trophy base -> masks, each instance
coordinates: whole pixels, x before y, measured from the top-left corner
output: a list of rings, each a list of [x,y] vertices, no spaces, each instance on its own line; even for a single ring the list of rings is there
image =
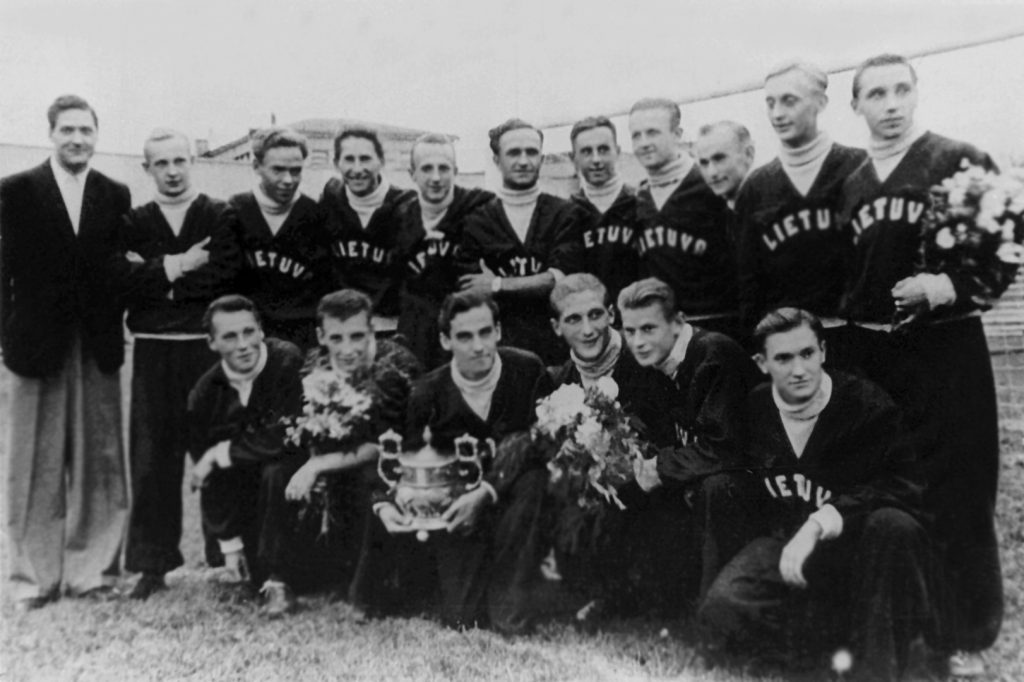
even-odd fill
[[[448,523],[439,517],[414,517],[409,525],[404,528],[402,532],[414,532],[418,541],[425,542],[428,538],[431,531],[443,530],[447,528]]]

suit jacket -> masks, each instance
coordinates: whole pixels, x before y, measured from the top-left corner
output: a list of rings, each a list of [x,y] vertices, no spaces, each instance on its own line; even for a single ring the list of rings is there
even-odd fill
[[[79,333],[85,350],[95,359],[100,370],[108,374],[119,369],[124,357],[123,306],[113,274],[117,261],[123,258],[118,247],[119,223],[131,206],[129,188],[91,169],[86,179],[78,235],[74,232],[48,159],[42,165],[0,180],[0,337],[5,365],[15,373],[32,378],[56,374],[64,365],[74,335]]]

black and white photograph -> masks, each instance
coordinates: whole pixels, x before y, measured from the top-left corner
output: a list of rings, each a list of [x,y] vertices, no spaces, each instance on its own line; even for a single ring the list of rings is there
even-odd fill
[[[1014,0],[596,0],[295,0],[3,0],[0,20],[0,681],[351,681],[1010,682],[1024,677],[1024,5]]]

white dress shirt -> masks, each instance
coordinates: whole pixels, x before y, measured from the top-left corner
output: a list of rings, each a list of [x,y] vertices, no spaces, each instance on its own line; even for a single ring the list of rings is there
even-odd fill
[[[59,164],[55,158],[51,156],[50,164],[75,234],[78,235],[86,178],[90,169],[88,166],[78,174],[72,174]]]

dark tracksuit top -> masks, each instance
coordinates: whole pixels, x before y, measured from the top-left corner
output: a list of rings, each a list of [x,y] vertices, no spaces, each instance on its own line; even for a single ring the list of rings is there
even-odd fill
[[[739,255],[740,309],[743,327],[751,330],[767,311],[786,306],[802,308],[822,317],[837,317],[845,279],[846,267],[852,253],[852,243],[841,227],[838,212],[842,183],[867,156],[863,150],[833,144],[806,196],[800,194],[786,173],[779,157],[753,171],[740,190],[736,205],[740,249]]]
[[[315,311],[320,298],[329,291],[329,268],[328,251],[330,243],[321,211],[313,200],[305,196],[299,198],[276,235],[272,233],[252,193],[248,192],[233,196],[229,202],[233,210],[229,222],[242,249],[243,265],[237,282],[238,292],[251,298],[258,307],[265,324],[275,334],[280,326],[300,325],[311,330],[315,322]],[[289,334],[289,341],[305,342]]]
[[[733,466],[739,461],[746,432],[744,405],[747,395],[759,379],[755,365],[747,353],[732,338],[695,327],[684,358],[672,380],[677,391],[675,400],[664,407],[676,430],[676,445],[662,449],[658,457],[658,472],[665,485],[688,485]]]
[[[613,204],[602,214],[595,205],[588,200],[582,191],[572,195],[571,200],[588,216],[582,231],[583,251],[583,271],[595,275],[607,288],[610,301],[615,304],[619,291],[638,279],[639,270],[637,204],[636,189],[628,185],[623,187]]]
[[[509,222],[500,199],[495,198],[480,207],[466,218],[459,258],[462,269],[468,273],[480,272],[479,260],[483,259],[487,266],[500,277],[524,277],[543,273],[551,269],[558,269],[564,274],[579,272],[583,266],[581,230],[585,220],[572,202],[542,193],[538,199],[525,240],[521,241]],[[568,353],[564,343],[560,343],[551,329],[548,296],[546,292],[538,295],[525,296],[520,294],[499,293],[496,297],[501,310],[503,343],[536,353],[548,364],[562,363]]]
[[[429,370],[446,361],[447,354],[440,348],[437,320],[441,304],[446,296],[458,290],[459,270],[456,259],[466,216],[478,207],[494,197],[492,193],[478,188],[468,189],[455,185],[453,201],[434,230],[444,236],[439,239],[427,239],[418,198],[414,198],[402,205],[394,252],[396,265],[402,269],[402,282],[400,290],[398,332],[408,341],[410,349]]]
[[[637,219],[641,230],[638,240],[641,277],[656,277],[671,286],[676,295],[678,308],[688,316],[722,315],[735,316],[737,311],[736,247],[728,233],[728,205],[708,187],[695,165],[669,197],[659,211],[646,182],[642,184],[637,197]]]
[[[241,252],[233,232],[227,227],[226,216],[228,204],[199,193],[187,212],[179,234],[175,235],[158,204],[154,201],[135,208],[125,217],[121,238],[123,250],[140,255],[146,262],[133,266],[127,282],[128,328],[134,333],[204,333],[202,318],[209,302],[233,289],[241,263]],[[208,263],[197,270],[185,273],[172,283],[168,281],[163,264],[164,256],[180,254],[207,237],[211,238],[206,248],[210,255]]]
[[[386,194],[382,205],[376,209],[366,227],[362,226],[358,215],[349,204],[343,182],[333,177],[325,186],[320,202],[331,238],[332,290],[352,288],[362,291],[373,300],[375,314],[384,317],[396,317],[399,312],[399,286],[404,274],[401,267],[396,264],[394,250],[396,245],[402,204],[415,195],[412,191],[391,187]]]
[[[879,323],[891,323],[895,308],[890,289],[901,279],[914,275],[919,256],[921,222],[930,203],[930,188],[959,172],[963,159],[987,169],[996,169],[990,157],[972,146],[928,132],[914,142],[898,165],[884,182],[880,182],[870,159],[864,161],[845,181],[842,191],[841,215],[848,235],[856,246],[843,301],[843,313],[852,320]],[[1003,264],[994,265],[984,264],[979,267],[946,272],[956,289],[956,302],[926,314],[928,319],[937,320],[960,316],[984,305],[972,299],[1000,295],[1012,282],[1017,268]]]

